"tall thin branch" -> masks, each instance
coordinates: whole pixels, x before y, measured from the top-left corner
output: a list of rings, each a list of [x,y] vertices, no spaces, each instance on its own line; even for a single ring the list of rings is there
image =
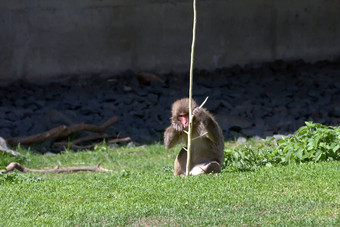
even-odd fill
[[[192,124],[193,120],[192,109],[192,95],[193,79],[193,75],[194,55],[194,49],[195,45],[196,29],[197,14],[196,9],[196,0],[193,0],[193,28],[192,41],[191,52],[190,71],[190,76],[189,95],[189,125],[188,134],[187,153],[186,173],[186,177],[187,176],[189,175],[191,158],[191,153],[192,135]]]

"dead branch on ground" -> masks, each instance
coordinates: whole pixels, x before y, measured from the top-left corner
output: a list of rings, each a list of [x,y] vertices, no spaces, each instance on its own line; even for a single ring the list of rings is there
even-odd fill
[[[107,142],[110,144],[121,142],[127,142],[131,140],[131,138],[130,137],[127,137],[123,138],[118,138],[110,140]]]
[[[71,167],[61,168],[60,169],[58,164],[54,169],[46,169],[40,170],[36,169],[32,169],[25,167],[19,163],[15,162],[11,162],[6,168],[6,170],[0,170],[0,173],[7,173],[12,172],[16,169],[24,173],[30,172],[41,173],[54,173],[71,172],[84,171],[103,172],[111,172],[113,171],[108,169],[102,168],[100,167],[101,163],[100,161],[96,166]]]
[[[100,126],[89,124],[82,123],[69,126],[63,125],[60,126],[52,129],[45,132],[25,137],[12,137],[6,138],[7,143],[12,146],[20,144],[25,145],[29,145],[34,144],[41,143],[47,140],[54,138],[62,137],[66,137],[73,133],[81,131],[88,131],[92,132],[101,133],[105,131],[108,127],[114,124],[119,120],[116,116],[111,118],[101,125]]]

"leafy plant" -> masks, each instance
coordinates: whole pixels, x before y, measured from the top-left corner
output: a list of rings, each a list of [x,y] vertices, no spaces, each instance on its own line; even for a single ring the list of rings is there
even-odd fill
[[[280,163],[284,164],[297,163],[307,162],[311,161],[313,162],[324,161],[332,161],[340,159],[340,127],[335,127],[322,125],[318,123],[306,122],[306,125],[298,129],[296,133],[290,137],[286,137],[281,140],[277,141],[278,144],[275,150],[276,155],[280,158]]]
[[[306,122],[306,125],[299,128],[294,135],[285,137],[283,139],[276,141],[276,145],[273,145],[273,138],[264,141],[260,146],[254,147],[247,145],[240,146],[233,148],[229,148],[225,149],[225,166],[230,170],[239,170],[243,171],[248,170],[253,170],[262,166],[271,166],[277,164],[281,164],[285,165],[290,164],[298,164],[306,162],[315,162],[340,160],[340,127],[325,126],[318,123]]]
[[[18,183],[19,181],[19,177],[17,173],[13,173],[7,174],[0,173],[0,185],[4,183]]]
[[[258,147],[254,147],[250,145],[239,146],[231,149],[227,148],[225,151],[225,166],[230,170],[238,170],[245,171],[254,170],[257,168],[264,166],[271,166],[274,159],[272,149],[264,144],[263,144]]]
[[[14,156],[5,152],[1,151],[0,152],[0,169],[5,169],[5,168],[9,163],[14,162],[24,162],[27,160],[24,157],[20,156]]]
[[[7,173],[7,174],[0,173],[0,185],[5,183],[9,183],[14,184],[20,183],[24,181],[37,182],[41,181],[42,178],[40,177],[34,177],[26,176],[22,174],[19,174],[15,172],[11,173]]]

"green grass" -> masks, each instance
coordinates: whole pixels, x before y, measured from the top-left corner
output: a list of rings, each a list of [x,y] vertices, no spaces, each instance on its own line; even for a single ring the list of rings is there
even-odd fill
[[[56,164],[62,167],[73,166],[91,166],[102,160],[102,167],[115,170],[111,173],[97,173],[91,172],[56,174],[11,173],[0,177],[0,226],[123,226],[127,225],[166,226],[278,226],[340,226],[340,162],[333,161],[315,163],[309,162],[298,165],[282,165],[257,168],[251,171],[239,171],[226,168],[221,174],[182,178],[172,178],[173,162],[180,146],[168,151],[158,144],[142,148],[123,148],[111,149],[105,146],[99,146],[94,151],[72,152],[48,156],[22,151],[27,157],[26,161],[16,160],[30,168],[53,168]],[[1,166],[15,159],[6,155],[1,155]],[[235,147],[235,143],[227,143],[227,147]]]

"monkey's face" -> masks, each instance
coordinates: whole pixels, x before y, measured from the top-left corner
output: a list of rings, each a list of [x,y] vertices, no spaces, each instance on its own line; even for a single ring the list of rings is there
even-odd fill
[[[189,100],[188,98],[184,98],[174,102],[172,106],[172,115],[171,120],[172,118],[172,123],[176,129],[178,131],[182,131],[183,129],[187,129],[189,125]],[[195,109],[197,106],[196,101],[195,103],[193,99],[192,105],[192,109]]]
[[[177,115],[177,119],[180,121],[184,128],[187,128],[189,124],[189,114],[185,113],[180,113]]]

